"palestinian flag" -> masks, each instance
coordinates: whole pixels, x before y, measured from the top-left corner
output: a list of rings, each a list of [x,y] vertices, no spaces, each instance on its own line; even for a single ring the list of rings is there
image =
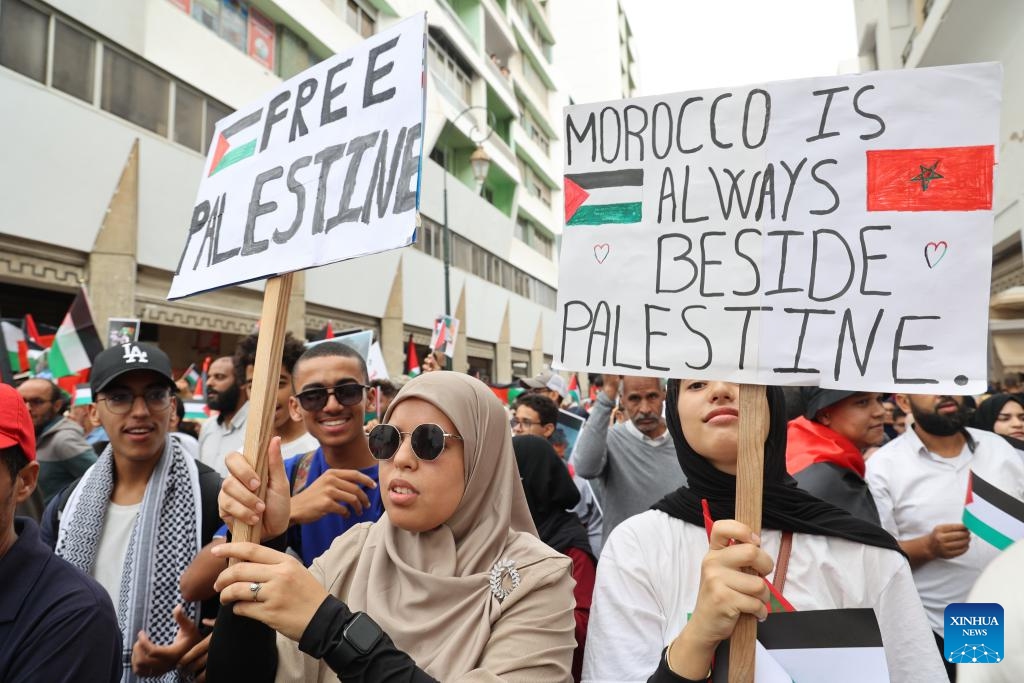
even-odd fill
[[[80,290],[73,301],[70,308],[56,334],[48,356],[48,364],[54,378],[76,374],[83,369],[90,368],[92,359],[102,351],[103,347],[95,327],[84,289]]]
[[[973,534],[1002,550],[1019,540],[1024,539],[1024,502],[994,486],[972,471],[970,475],[963,516],[963,522]]]
[[[566,226],[586,225],[629,224],[641,222],[642,216],[642,196],[644,171],[640,169],[622,169],[613,171],[570,174],[564,175],[565,222]]]
[[[879,626],[873,610],[869,608],[818,610],[771,613],[766,621],[757,625],[758,646],[755,666],[757,682],[822,681],[833,683],[888,682],[889,674]],[[716,650],[711,680],[716,683],[728,681],[728,640]]]
[[[419,361],[412,335],[410,335],[409,338],[407,350],[406,365],[406,374],[410,377],[415,377],[420,374],[421,370]]]
[[[187,383],[189,390],[194,392],[201,379],[201,375],[193,362],[187,369],[181,378]]]
[[[5,320],[0,323],[6,354],[7,361],[8,365],[13,372],[16,373],[29,369],[22,364],[22,354],[18,346],[26,341],[25,335],[21,328]]]
[[[93,404],[92,392],[89,384],[77,384],[75,388],[72,405],[75,406],[81,406]]]
[[[193,400],[203,402],[205,405],[205,388],[207,377],[208,369],[212,361],[211,357],[207,356],[204,360],[201,374],[193,390]]]
[[[979,146],[919,149],[875,150],[867,151],[867,211],[963,211],[992,210],[993,188],[994,146]]]
[[[575,372],[571,377],[569,382],[567,391],[570,403],[576,405],[580,405],[580,390],[577,376]]]
[[[201,421],[205,420],[209,417],[210,413],[209,409],[204,401],[194,400],[187,400],[184,402],[185,414],[184,419],[189,420]]]

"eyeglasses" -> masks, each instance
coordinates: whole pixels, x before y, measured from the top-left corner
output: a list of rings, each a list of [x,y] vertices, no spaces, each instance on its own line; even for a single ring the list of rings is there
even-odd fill
[[[518,427],[522,427],[524,429],[529,429],[534,426],[541,423],[528,419],[520,419],[514,417],[510,419],[510,425],[513,430]]]
[[[432,461],[439,457],[446,447],[446,438],[456,438],[462,440],[462,436],[446,433],[438,424],[426,423],[418,426],[410,432],[401,432],[395,426],[388,424],[379,424],[372,429],[368,436],[369,448],[373,457],[378,460],[391,460],[400,448],[403,436],[411,436],[411,445],[413,452],[418,459],[424,461]]]
[[[311,388],[297,394],[295,396],[302,408],[310,413],[322,410],[327,404],[331,393],[341,406],[354,406],[361,402],[364,396],[364,390],[370,387],[354,382],[339,384],[329,388],[323,387]]]
[[[124,390],[116,390],[108,393],[96,400],[106,402],[107,407],[112,413],[124,415],[130,412],[137,398],[142,397],[149,410],[156,412],[167,409],[171,402],[171,390],[166,387],[148,389],[141,394],[137,394]]]

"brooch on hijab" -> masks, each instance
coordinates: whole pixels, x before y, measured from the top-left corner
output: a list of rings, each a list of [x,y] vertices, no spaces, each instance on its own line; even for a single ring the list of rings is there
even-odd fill
[[[495,563],[490,571],[489,582],[491,591],[494,596],[500,603],[513,591],[519,587],[521,580],[520,573],[515,569],[515,560],[503,560]],[[511,585],[511,588],[506,588],[504,579],[507,575]]]

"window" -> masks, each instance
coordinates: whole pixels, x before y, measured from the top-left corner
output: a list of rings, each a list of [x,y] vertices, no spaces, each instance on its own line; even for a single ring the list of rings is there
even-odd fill
[[[220,0],[193,0],[191,15],[209,29],[215,32],[219,31],[220,9]]]
[[[175,102],[174,135],[174,141],[184,145],[198,152],[203,152],[203,98],[197,93],[181,85],[176,85]]]
[[[20,73],[41,83],[45,83],[49,16],[17,0],[4,1],[0,16],[0,64]]]
[[[550,259],[552,255],[554,241],[552,237],[541,231],[535,229],[531,245],[537,252]]]
[[[521,218],[517,218],[514,230],[514,237],[524,243],[529,243],[530,224],[525,219]]]
[[[95,40],[61,21],[56,21],[54,37],[52,86],[57,89],[92,104],[93,99],[95,68]]]
[[[539,94],[547,94],[547,87],[542,78],[536,69],[531,59],[524,54],[521,60],[524,78],[529,85]]]
[[[247,48],[247,32],[248,8],[238,0],[223,0],[219,31],[219,35],[238,49],[245,52]]]
[[[280,75],[283,79],[287,79],[309,68],[313,63],[306,43],[289,29],[282,27],[280,37]]]
[[[345,14],[345,21],[364,38],[370,37],[374,34],[375,18],[359,3],[354,0],[347,0],[347,6]]]
[[[472,80],[467,70],[462,67],[436,40],[430,38],[428,45],[428,67],[464,102],[468,104],[471,100]]]
[[[213,135],[216,124],[219,120],[232,113],[233,110],[225,106],[207,99],[206,104],[206,129],[205,140],[212,145]]]
[[[101,101],[101,107],[105,110],[161,135],[166,135],[168,131],[168,113],[169,79],[113,49],[104,49],[103,86]]]

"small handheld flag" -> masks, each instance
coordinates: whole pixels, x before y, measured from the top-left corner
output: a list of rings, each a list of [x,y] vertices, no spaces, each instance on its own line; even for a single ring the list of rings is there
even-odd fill
[[[972,471],[969,480],[963,515],[963,523],[972,533],[1001,550],[1005,549],[1018,540],[1024,539],[1024,502],[994,486]]]

